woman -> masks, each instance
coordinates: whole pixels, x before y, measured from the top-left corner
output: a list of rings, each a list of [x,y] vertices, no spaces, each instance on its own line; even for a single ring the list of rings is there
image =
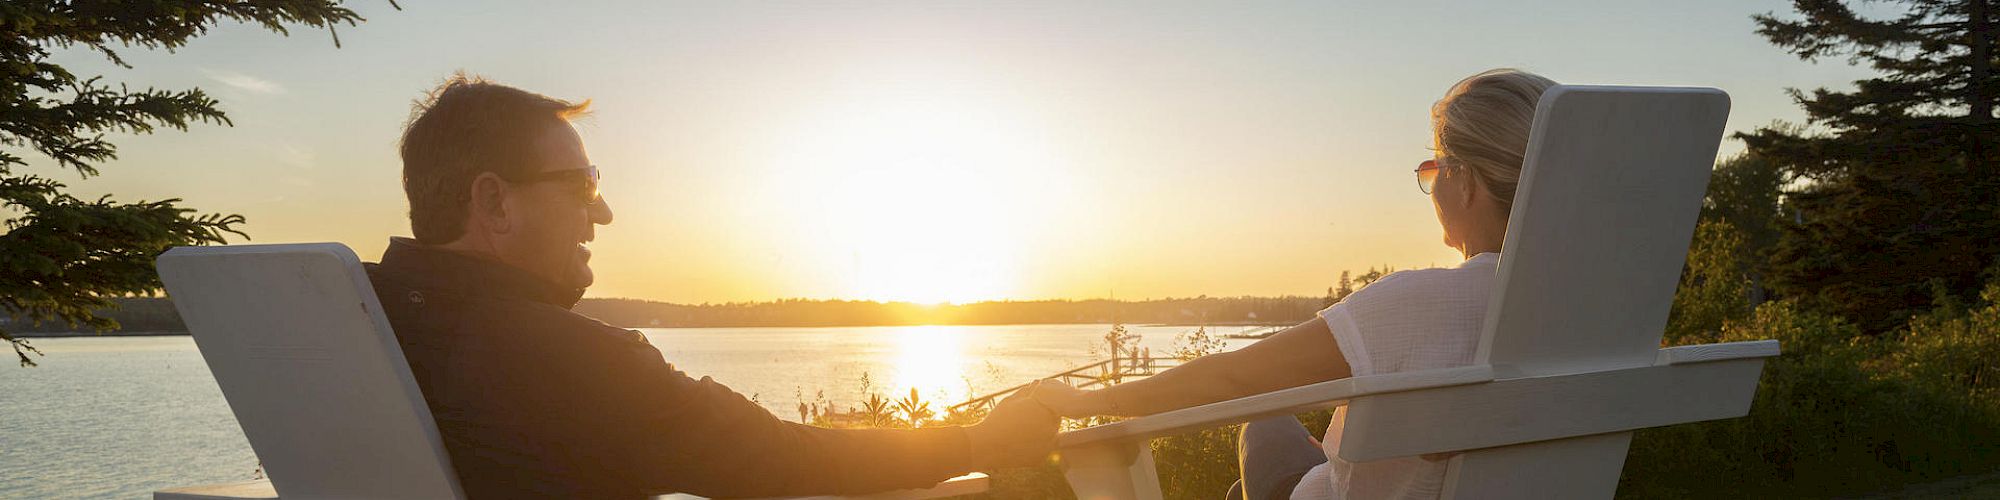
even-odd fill
[[[1543,77],[1509,68],[1485,71],[1456,83],[1432,108],[1435,158],[1421,162],[1416,170],[1421,190],[1432,199],[1446,245],[1457,249],[1466,259],[1455,267],[1393,272],[1319,313],[1316,318],[1234,351],[1205,356],[1149,378],[1092,391],[1081,391],[1051,380],[1035,386],[1035,397],[1053,410],[1071,418],[1092,415],[1139,416],[1353,376],[1471,365],[1476,350],[1539,95],[1557,83]],[[1263,499],[1276,498],[1433,498],[1439,495],[1445,475],[1445,456],[1410,457],[1358,463],[1343,461],[1336,454],[1345,408],[1335,412],[1323,449],[1293,417],[1279,417],[1246,424],[1238,447],[1243,474],[1229,498]]]

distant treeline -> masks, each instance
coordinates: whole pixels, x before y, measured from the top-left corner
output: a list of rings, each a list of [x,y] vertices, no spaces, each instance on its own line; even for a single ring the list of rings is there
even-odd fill
[[[1268,324],[1301,322],[1332,301],[1332,297],[1240,297],[1218,298],[1204,296],[1136,301],[1085,300],[1004,301],[951,305],[927,305],[897,302],[788,299],[779,301],[690,305],[630,299],[584,299],[574,308],[577,312],[623,327],[761,327],[882,326],[922,324],[1032,324],[1079,323],[1188,324]],[[187,329],[168,298],[122,298],[114,300],[118,307],[100,314],[119,322],[119,328],[105,334],[162,333],[185,333]],[[35,323],[19,316],[0,316],[0,328],[12,334],[28,337],[68,334],[89,329],[58,322]]]
[[[100,314],[118,322],[120,326],[116,331],[102,333],[110,334],[121,333],[186,333],[186,328],[180,316],[169,300],[161,298],[113,298],[113,303],[118,307]],[[81,325],[72,325],[59,321],[36,323],[21,315],[5,314],[11,311],[0,310],[0,330],[4,330],[11,335],[22,337],[36,337],[51,334],[68,334],[80,331],[90,333],[89,328]]]
[[[1135,301],[1087,300],[1001,301],[951,305],[929,305],[895,302],[790,299],[768,302],[688,305],[625,299],[589,299],[575,307],[578,312],[619,326],[638,327],[828,326],[861,326],[931,324],[1038,324],[1061,323],[1206,324],[1260,324],[1301,322],[1329,303],[1326,297],[1244,297],[1214,298],[1205,296]]]

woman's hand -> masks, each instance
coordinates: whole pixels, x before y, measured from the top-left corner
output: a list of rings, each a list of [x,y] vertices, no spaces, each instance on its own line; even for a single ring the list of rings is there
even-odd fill
[[[996,468],[1038,465],[1044,463],[1055,449],[1060,422],[1058,416],[1035,400],[1030,393],[1017,393],[998,402],[981,422],[964,428],[970,451],[982,471],[991,471]]]
[[[1084,391],[1054,379],[1045,379],[1037,382],[1030,388],[1033,398],[1058,415],[1073,418],[1108,414],[1112,411],[1109,402],[1102,391]]]

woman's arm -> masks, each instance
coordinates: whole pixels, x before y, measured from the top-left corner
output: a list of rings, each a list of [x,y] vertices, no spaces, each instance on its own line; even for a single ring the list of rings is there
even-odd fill
[[[1036,388],[1036,398],[1057,412],[1070,417],[1093,415],[1133,416],[1146,415],[1352,376],[1350,368],[1323,319],[1314,318],[1237,350],[1203,356],[1150,377],[1091,391],[1082,391],[1054,381],[1046,381]]]

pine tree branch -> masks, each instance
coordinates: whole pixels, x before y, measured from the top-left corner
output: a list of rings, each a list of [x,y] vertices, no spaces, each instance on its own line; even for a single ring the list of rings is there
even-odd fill
[[[201,90],[134,89],[102,83],[99,77],[81,77],[50,61],[52,49],[81,45],[121,67],[132,67],[119,51],[125,48],[174,51],[223,22],[250,23],[284,36],[294,27],[326,29],[339,46],[337,26],[354,26],[365,19],[335,0],[208,0],[140,2],[116,0],[10,0],[0,3],[0,147],[31,149],[87,177],[98,174],[97,165],[117,158],[117,148],[106,138],[109,133],[147,134],[163,127],[181,131],[196,123],[232,124],[217,102]],[[119,324],[96,313],[114,305],[114,297],[157,294],[161,287],[152,259],[173,246],[224,244],[231,235],[244,238],[241,214],[201,214],[180,205],[181,199],[119,203],[107,195],[94,200],[76,199],[60,183],[40,177],[13,175],[13,167],[26,165],[24,155],[0,150],[0,214],[9,214],[0,233],[0,312],[37,322],[52,321],[98,330],[116,328]],[[23,366],[33,366],[34,347],[0,330]]]
[[[4,329],[0,329],[0,340],[4,340],[8,342],[17,356],[20,367],[34,367],[39,365],[34,360],[29,357],[29,354],[40,356],[44,355],[35,347],[29,344],[27,340],[14,337],[7,333]]]

